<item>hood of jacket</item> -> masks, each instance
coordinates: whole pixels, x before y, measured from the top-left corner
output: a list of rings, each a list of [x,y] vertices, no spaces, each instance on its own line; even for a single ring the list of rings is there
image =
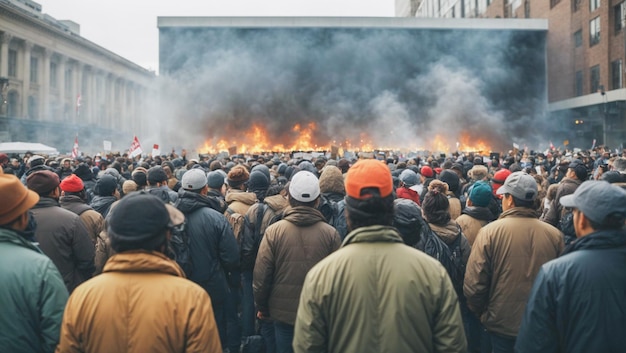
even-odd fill
[[[267,204],[274,212],[282,211],[284,209],[289,206],[288,199],[281,195],[274,195],[272,196],[266,197],[263,202]]]
[[[245,204],[249,206],[253,204],[257,201],[256,194],[251,192],[245,192],[240,190],[234,189],[230,189],[226,194],[225,199],[228,204],[230,204],[233,202],[240,202]]]
[[[175,204],[175,207],[179,209],[182,212],[186,214],[193,212],[198,209],[206,207],[213,209],[221,213],[223,213],[227,207],[226,203],[217,197],[209,196],[202,195],[197,193],[184,190],[181,188],[178,194],[178,199]]]
[[[455,221],[451,220],[445,225],[440,226],[429,223],[430,228],[447,244],[451,244],[457,237],[459,235],[460,229],[458,225]]]
[[[49,197],[45,197],[41,196],[39,202],[34,206],[32,207],[35,209],[39,208],[56,207],[60,207],[59,201],[53,198]]]
[[[185,278],[185,276],[181,268],[172,260],[163,254],[155,251],[150,251],[139,250],[135,251],[129,251],[113,255],[107,262],[102,272],[159,272]]]
[[[604,230],[602,231],[597,231],[578,239],[567,246],[562,255],[564,255],[578,250],[595,249],[602,249],[623,247],[626,246],[626,231],[622,230]]]
[[[112,203],[114,203],[118,199],[114,196],[100,196],[98,195],[93,198],[91,203],[90,206],[95,210],[102,214],[106,214]]]
[[[86,204],[85,201],[78,196],[74,195],[67,195],[60,197],[59,202],[61,207],[71,211],[79,215],[87,210],[94,209]]]
[[[348,246],[349,244],[354,243],[381,242],[391,242],[404,243],[399,233],[394,227],[381,225],[374,225],[372,226],[361,227],[354,230],[347,235],[342,244],[342,247]]]
[[[15,231],[10,229],[4,228],[0,228],[0,242],[11,243],[22,247],[27,248],[39,253],[42,253],[39,248],[21,236]]]
[[[465,208],[462,213],[476,219],[485,221],[490,222],[496,219],[496,218],[489,208],[485,207],[471,206]]]
[[[502,213],[498,219],[502,219],[508,217],[513,217],[534,218],[538,218],[539,215],[537,211],[535,210],[523,207],[515,207],[502,212]]]
[[[288,221],[300,227],[307,227],[319,222],[326,222],[324,217],[320,211],[311,207],[301,206],[294,207],[288,206],[285,210],[283,214],[283,219]]]

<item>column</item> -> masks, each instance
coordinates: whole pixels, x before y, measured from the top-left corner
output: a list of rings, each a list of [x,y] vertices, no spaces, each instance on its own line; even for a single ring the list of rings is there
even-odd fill
[[[22,90],[21,94],[22,106],[22,116],[26,117],[27,116],[31,119],[37,119],[37,117],[32,115],[37,113],[29,110],[30,81],[30,76],[31,56],[33,45],[33,43],[25,40],[23,44],[23,50],[22,81]]]
[[[76,72],[74,76],[75,90],[74,88],[75,93],[73,95],[73,110],[74,108],[73,115],[74,117],[73,122],[81,124],[84,120],[82,107],[78,107],[77,102],[79,93],[82,96],[83,93],[82,80],[84,64],[80,63],[81,62],[76,62],[75,67]]]
[[[116,88],[115,86],[116,82],[116,78],[113,74],[109,74],[107,78],[108,86],[107,99],[106,106],[109,124],[109,128],[113,128],[113,129],[117,128],[118,124],[117,109],[117,103],[115,99],[115,92]]]
[[[43,48],[41,56],[43,68],[41,75],[42,75],[41,85],[40,92],[40,104],[41,108],[40,113],[40,120],[49,120],[51,115],[50,108],[50,60],[51,52],[48,48]]]
[[[9,45],[11,40],[13,36],[5,32],[0,37],[0,77],[8,77],[8,55]]]
[[[119,90],[120,90],[119,94],[120,100],[119,98],[120,110],[120,122],[124,122],[125,123],[129,121],[127,114],[127,99],[126,95],[127,89],[127,84],[128,84],[126,80],[120,79],[120,81]]]
[[[57,78],[58,104],[55,116],[52,118],[57,122],[65,120],[65,78],[66,64],[67,58],[59,54],[59,59],[57,65]]]

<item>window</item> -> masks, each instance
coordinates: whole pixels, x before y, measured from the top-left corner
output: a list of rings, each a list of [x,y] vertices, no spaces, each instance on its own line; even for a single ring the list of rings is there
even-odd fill
[[[618,33],[626,26],[625,18],[626,12],[626,1],[624,1],[619,4],[615,6],[614,7],[614,24],[615,32]]]
[[[12,77],[16,77],[17,75],[17,51],[12,49],[9,49],[8,54],[8,76]]]
[[[575,12],[579,10],[580,10],[581,6],[582,0],[572,0],[572,11]]]
[[[576,47],[580,47],[582,44],[582,29],[577,31],[574,34],[574,39],[575,45]]]
[[[34,57],[31,57],[30,62],[30,82],[33,83],[37,83],[38,81],[38,58]]]
[[[597,66],[593,66],[590,70],[590,93],[595,93],[599,90],[600,82],[600,70],[599,65],[595,65]]]
[[[590,21],[590,46],[592,46],[599,43],[600,41],[600,18],[599,16]]]
[[[551,9],[555,6],[561,1],[559,0],[550,0],[550,7]],[[594,0],[589,0],[592,1]]]
[[[33,96],[29,96],[28,99],[28,116],[33,119],[36,119],[38,116],[38,107],[37,98]]]
[[[611,88],[614,89],[619,89],[623,87],[622,78],[623,77],[622,72],[623,72],[622,65],[622,60],[620,59],[621,60],[616,60],[611,63]]]
[[[576,83],[575,81],[576,86],[575,88],[576,92],[576,96],[582,96],[583,94],[583,72],[581,71],[577,71],[576,74]]]
[[[524,5],[524,14],[525,18],[530,18],[530,0],[525,0]]]
[[[590,6],[590,12],[592,12],[600,7],[600,0],[589,0]]]
[[[57,64],[53,62],[51,62],[50,65],[50,86],[54,88],[58,87],[57,86]]]
[[[67,69],[65,72],[65,90],[66,96],[69,95],[71,95],[72,91],[72,75],[73,77],[72,69]]]

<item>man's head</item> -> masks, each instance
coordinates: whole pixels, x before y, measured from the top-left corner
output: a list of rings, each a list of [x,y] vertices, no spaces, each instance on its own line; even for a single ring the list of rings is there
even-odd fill
[[[103,196],[114,196],[118,192],[117,187],[117,180],[112,175],[104,174],[97,180],[93,190],[96,195]]]
[[[148,185],[153,186],[161,186],[161,184],[166,183],[168,178],[167,175],[161,166],[154,166],[149,169],[147,173],[147,179]]]
[[[181,181],[181,185],[184,190],[189,191],[196,193],[201,193],[206,192],[207,186],[207,177],[205,173],[202,169],[198,168],[194,168],[184,173]]]
[[[31,168],[35,167],[36,166],[43,165],[45,162],[45,158],[39,155],[33,155],[32,157],[28,158],[27,163],[27,165]]]
[[[230,171],[228,172],[227,177],[228,184],[230,188],[244,190],[246,189],[249,178],[249,173],[247,169],[242,165],[237,165],[232,167]]]
[[[39,200],[38,194],[24,187],[17,177],[13,175],[4,174],[0,174],[0,194],[3,200],[0,204],[0,227],[15,229],[19,231],[25,230],[28,223],[28,210],[32,208]]]
[[[346,193],[346,216],[349,228],[353,230],[361,227],[373,225],[391,225],[393,220],[394,211],[393,202],[394,198],[393,191],[393,182],[391,174],[387,166],[380,161],[369,159],[357,161],[346,173],[345,185]]]
[[[184,223],[184,215],[171,205],[166,205],[162,200],[155,196],[144,192],[135,192],[126,196],[110,211],[108,223],[108,232],[113,250],[117,252],[136,250],[143,250],[164,252],[170,235],[170,228]]]
[[[618,172],[622,174],[626,174],[626,158],[622,157],[623,158],[616,158],[613,163],[613,169]]]
[[[67,195],[75,194],[81,196],[82,199],[85,196],[84,191],[84,184],[81,178],[74,174],[72,174],[61,181],[60,186],[61,190]]]
[[[27,181],[27,187],[31,190],[35,192],[40,196],[58,198],[60,195],[59,189],[58,189],[60,182],[59,178],[57,174],[51,171],[46,170],[42,170],[34,173],[28,176]]]
[[[475,164],[468,172],[468,176],[472,179],[477,181],[486,180],[488,175],[488,168],[481,164]]]
[[[8,155],[4,153],[0,153],[0,166],[7,166],[9,161],[9,159]]]
[[[492,193],[492,188],[487,182],[483,181],[479,181],[475,183],[470,187],[468,199],[468,206],[487,207],[493,198]]]
[[[316,207],[319,198],[320,192],[319,182],[316,176],[312,173],[308,171],[298,171],[292,178],[288,188],[289,190],[289,202],[292,207],[299,206]]]
[[[537,183],[533,177],[523,172],[516,172],[508,176],[504,184],[498,189],[497,194],[504,196],[502,202],[503,211],[515,207],[535,208],[535,201],[538,191]]]
[[[418,205],[414,201],[401,198],[399,198],[394,201],[394,212],[393,225],[399,232],[403,239],[405,244],[412,246],[418,243],[420,239],[420,235],[424,222],[422,216],[422,211]]]
[[[581,160],[577,159],[576,159],[569,163],[568,168],[567,175],[568,177],[577,179],[581,181],[584,181],[588,179],[588,173],[587,168]]]
[[[626,219],[626,190],[605,181],[586,181],[579,186],[573,194],[564,196],[560,199],[560,203],[565,207],[575,208],[574,213],[574,225],[577,237],[581,237],[589,234],[595,231],[602,230],[621,229],[624,227]]]
[[[223,193],[223,188],[225,184],[226,180],[226,175],[223,170],[219,169],[219,170],[212,171],[207,174],[207,186],[211,189],[220,191],[220,193]]]
[[[421,181],[419,175],[414,172],[415,171],[408,169],[404,169],[400,174],[399,178],[400,180],[406,188],[411,189],[415,191],[419,191],[420,190],[420,186],[419,185]]]

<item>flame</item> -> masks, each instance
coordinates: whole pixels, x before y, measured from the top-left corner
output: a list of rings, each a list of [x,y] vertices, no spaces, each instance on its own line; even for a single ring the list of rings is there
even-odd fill
[[[462,133],[459,140],[459,146],[458,150],[465,152],[488,152],[492,151],[488,144],[484,140],[480,139],[475,139],[471,137],[468,133]]]

